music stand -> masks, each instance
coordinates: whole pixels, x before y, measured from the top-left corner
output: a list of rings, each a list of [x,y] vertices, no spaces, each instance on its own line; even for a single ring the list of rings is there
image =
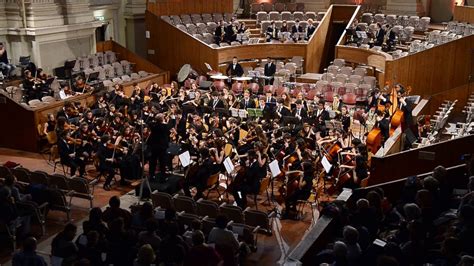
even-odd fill
[[[75,66],[76,62],[76,60],[72,60],[70,61],[66,61],[64,64],[65,78],[71,78],[72,76],[72,70]]]
[[[97,80],[99,76],[99,72],[97,71],[95,72],[93,72],[88,75],[88,80],[89,82]]]
[[[219,114],[220,117],[224,116],[228,116],[230,115],[230,111],[228,109],[222,108],[216,108],[214,111],[215,114]]]

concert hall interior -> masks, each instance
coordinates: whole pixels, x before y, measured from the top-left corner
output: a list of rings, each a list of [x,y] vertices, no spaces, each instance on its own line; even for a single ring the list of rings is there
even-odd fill
[[[371,266],[420,265],[463,266],[474,265],[474,0],[82,0],[1,0],[0,5],[0,219],[0,265],[26,266],[35,265],[136,265],[330,265]]]

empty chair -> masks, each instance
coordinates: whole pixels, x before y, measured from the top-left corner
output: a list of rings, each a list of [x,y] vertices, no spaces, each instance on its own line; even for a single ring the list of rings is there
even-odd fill
[[[172,24],[177,25],[182,23],[181,18],[179,16],[175,15],[173,15],[172,17],[171,15]]]
[[[135,80],[140,78],[140,75],[136,73],[131,73],[131,79],[134,80]]]
[[[49,197],[49,203],[48,208],[51,210],[61,211],[66,213],[67,217],[67,221],[70,221],[70,209],[71,211],[70,205],[67,201],[66,198],[66,194],[62,191],[58,189],[51,189],[48,191]]]
[[[110,80],[105,80],[104,79],[103,84],[105,88],[109,88],[113,86],[114,85],[112,81]]]
[[[124,73],[125,74],[129,75],[132,71],[131,67],[131,63],[130,62],[126,60],[121,60],[123,61],[120,61],[121,66],[122,65]]]
[[[375,87],[376,83],[376,77],[372,76],[364,76],[363,79],[363,83],[366,84],[370,85],[370,88],[373,89]]]
[[[298,20],[297,19],[301,21],[303,21],[305,19],[304,14],[304,13],[300,11],[297,11],[293,13],[294,20]]]
[[[319,80],[316,82],[316,86],[317,90],[320,90],[318,91],[323,92],[326,88],[328,85],[328,81],[324,80]]]
[[[149,75],[146,71],[139,71],[138,74],[140,77],[145,77]]]
[[[188,228],[192,228],[193,222],[197,220],[198,221],[202,220],[200,218],[200,217],[194,214],[187,213],[181,212],[182,213],[178,213],[177,217],[178,223],[179,223],[181,227]]]
[[[122,84],[123,82],[123,80],[122,79],[117,77],[118,78],[113,78],[112,80],[113,84]]]
[[[392,26],[396,23],[397,19],[397,16],[392,14],[388,15],[386,17],[386,22],[391,26]]]
[[[375,14],[374,17],[374,21],[377,23],[383,24],[385,21],[385,16],[386,15],[382,14],[378,13],[380,14]]]
[[[274,4],[274,9],[276,12],[280,12],[280,13],[284,11],[285,11],[285,4],[280,2],[278,2]]]
[[[336,77],[336,81],[342,83],[340,84],[345,84],[347,79],[348,79],[348,76],[345,74],[337,74]]]
[[[217,24],[214,22],[208,22],[207,25],[207,30],[208,32],[213,34],[214,33],[216,28],[217,28]]]
[[[38,107],[42,105],[42,102],[41,101],[37,99],[32,99],[34,100],[30,100],[28,103],[28,105],[32,108]]]
[[[231,205],[224,203],[219,207],[219,213],[227,217],[229,221],[233,221],[235,223],[242,223],[244,222],[244,218],[242,210],[240,207]]]
[[[213,22],[212,15],[210,14],[204,13],[206,14],[202,14],[201,16],[202,18],[202,22],[205,23]]]
[[[262,21],[261,24],[261,32],[264,33],[270,25],[271,23],[270,21],[266,20],[267,21]]]
[[[195,24],[202,23],[203,19],[202,21],[202,18],[200,14],[192,14],[191,17],[192,22]]]
[[[276,11],[272,11],[270,12],[269,13],[269,20],[273,21],[277,21],[282,19],[282,17],[280,13]]]
[[[417,30],[423,31],[423,32],[427,30],[430,23],[431,19],[430,17],[422,17],[420,20],[419,29]]]
[[[256,210],[252,210],[248,207],[244,212],[245,224],[250,226],[253,227],[259,227],[259,232],[263,232],[268,235],[272,236],[272,228],[270,222],[269,216],[270,216],[274,214],[272,213],[268,215],[264,212]]]
[[[204,23],[197,23],[196,25],[197,29],[197,33],[204,34],[202,33],[206,33],[208,32],[207,25]]]
[[[242,44],[240,42],[234,41],[232,43],[231,41],[231,46],[239,46]]]
[[[331,82],[334,78],[335,75],[331,73],[325,73],[321,76],[321,80],[324,81]]]
[[[182,31],[187,32],[187,30],[186,26],[182,24],[180,24],[176,25],[177,28]]]
[[[363,77],[367,74],[367,70],[366,69],[361,67],[356,67],[358,68],[354,69],[354,75],[358,75],[362,77]]]
[[[98,66],[94,68],[95,73],[96,72],[100,72],[99,73],[98,79],[102,81],[106,79],[106,74],[104,68],[102,66]]]
[[[49,180],[49,182],[50,187],[56,188],[61,190],[64,191],[69,192],[70,190],[68,182],[68,179],[63,175],[58,174],[55,174],[48,176]]]
[[[221,44],[220,42],[220,47],[228,47],[231,45],[227,44],[229,43],[223,42]]]
[[[284,20],[288,21],[293,20],[293,16],[291,12],[287,11],[283,11],[282,13],[281,11],[281,19]]]
[[[371,24],[373,20],[373,14],[371,13],[363,13],[361,19],[362,22],[369,24]]]
[[[197,211],[197,215],[198,215],[202,217],[208,216],[207,217],[213,218],[217,217],[219,210],[219,206],[218,204],[214,202],[209,200],[205,200],[201,198],[196,203]]]
[[[411,41],[413,33],[414,33],[415,28],[411,26],[407,26],[409,27],[405,27],[403,31],[404,35],[404,41],[409,42]]]
[[[327,68],[327,72],[333,74],[334,76],[338,74],[339,72],[339,67],[335,66],[336,65],[332,65]]]
[[[256,16],[257,22],[257,24],[259,24],[263,21],[268,21],[269,19],[269,15],[265,12],[261,11],[259,12],[258,12]]]
[[[366,102],[368,97],[368,94],[370,90],[370,85],[366,84],[363,84],[359,85],[355,92],[356,96],[356,101],[359,102]]]
[[[93,193],[87,180],[87,179],[79,177],[73,177],[75,178],[68,179],[68,184],[71,191],[71,201],[73,197],[89,200],[91,209],[93,206],[93,200],[94,198]]]
[[[30,175],[31,184],[41,184],[47,186],[48,184],[48,174],[42,171],[34,171],[36,172],[31,172]]]
[[[41,101],[45,103],[49,103],[54,102],[57,100],[51,96],[45,96],[43,97],[42,97]]]
[[[151,199],[154,207],[156,208],[158,207],[162,209],[174,209],[173,199],[171,195],[167,193],[156,191],[154,191],[151,195]]]
[[[168,16],[161,16],[161,18],[162,20],[171,24],[172,24],[172,21],[170,17]]]
[[[130,82],[132,80],[130,76],[126,75],[122,75],[124,76],[121,76],[121,79],[125,82]]]
[[[186,196],[175,195],[173,198],[173,202],[175,209],[177,212],[181,212],[183,211],[190,214],[196,214],[196,204],[194,200],[190,197]]]
[[[287,11],[292,12],[292,13],[296,11],[297,11],[297,4],[295,3],[287,3],[286,6]]]
[[[220,13],[213,13],[213,21],[217,23],[218,22],[222,20],[223,20],[223,15]]]
[[[341,67],[345,66],[345,60],[343,59],[334,59],[334,60],[333,64],[338,67],[341,68]]]
[[[317,17],[317,14],[314,12],[306,12],[305,14],[305,18],[306,20],[313,19],[311,20],[316,21]]]
[[[368,24],[366,23],[360,22],[362,23],[358,23],[357,26],[359,28],[363,31],[366,31],[368,27]]]
[[[271,3],[266,2],[262,3],[262,10],[268,13],[269,12],[273,11],[273,4]]]
[[[362,79],[362,77],[358,75],[350,75],[349,78],[350,83],[352,83],[357,84],[357,85],[361,83]]]
[[[420,20],[419,16],[410,16],[409,21],[409,25],[417,29],[418,29]]]
[[[115,77],[115,70],[113,66],[109,64],[107,64],[103,66],[106,78],[110,79],[114,77]]]
[[[353,70],[352,67],[348,66],[345,66],[341,67],[339,72],[342,74],[348,75],[348,76],[352,75]]]
[[[115,52],[111,51],[107,51],[105,52],[105,56],[106,58],[108,63],[111,64],[115,62],[116,62],[117,59],[116,56]]]
[[[90,64],[91,67],[94,67],[99,65],[99,61],[98,57],[94,54],[90,55],[88,57]]]
[[[197,29],[196,25],[192,24],[186,24],[187,32],[190,34],[195,34],[197,33]]]

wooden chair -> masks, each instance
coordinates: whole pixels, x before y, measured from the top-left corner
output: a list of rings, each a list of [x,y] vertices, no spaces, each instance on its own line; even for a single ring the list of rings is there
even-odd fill
[[[212,175],[208,178],[207,183],[207,191],[206,198],[208,198],[210,192],[214,190],[215,191],[218,193],[220,199],[221,195],[221,192],[220,194],[219,188],[220,184],[219,183],[219,173]]]
[[[312,223],[316,222],[314,214],[314,209],[319,209],[319,202],[316,190],[312,189],[310,197],[306,200],[298,200],[297,203],[297,218],[299,219],[303,219],[304,217],[304,207],[309,204],[311,211]]]
[[[271,178],[269,175],[261,180],[258,193],[254,194],[253,195],[253,199],[255,207],[258,211],[258,204],[257,199],[259,195],[264,195],[265,193],[267,197],[267,201],[269,201],[270,197],[268,189],[270,184]]]

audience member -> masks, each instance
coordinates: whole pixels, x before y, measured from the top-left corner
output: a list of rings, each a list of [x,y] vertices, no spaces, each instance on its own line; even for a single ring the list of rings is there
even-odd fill
[[[32,237],[27,237],[23,243],[23,246],[22,250],[14,254],[12,260],[12,266],[45,266],[47,265],[43,257],[37,255],[36,250],[37,246],[37,242],[36,238]]]
[[[124,222],[125,227],[127,228],[130,226],[131,218],[132,218],[131,213],[127,210],[120,208],[120,198],[117,196],[112,196],[109,201],[109,205],[103,213],[102,217],[105,222],[108,223],[118,218],[122,218]]]

